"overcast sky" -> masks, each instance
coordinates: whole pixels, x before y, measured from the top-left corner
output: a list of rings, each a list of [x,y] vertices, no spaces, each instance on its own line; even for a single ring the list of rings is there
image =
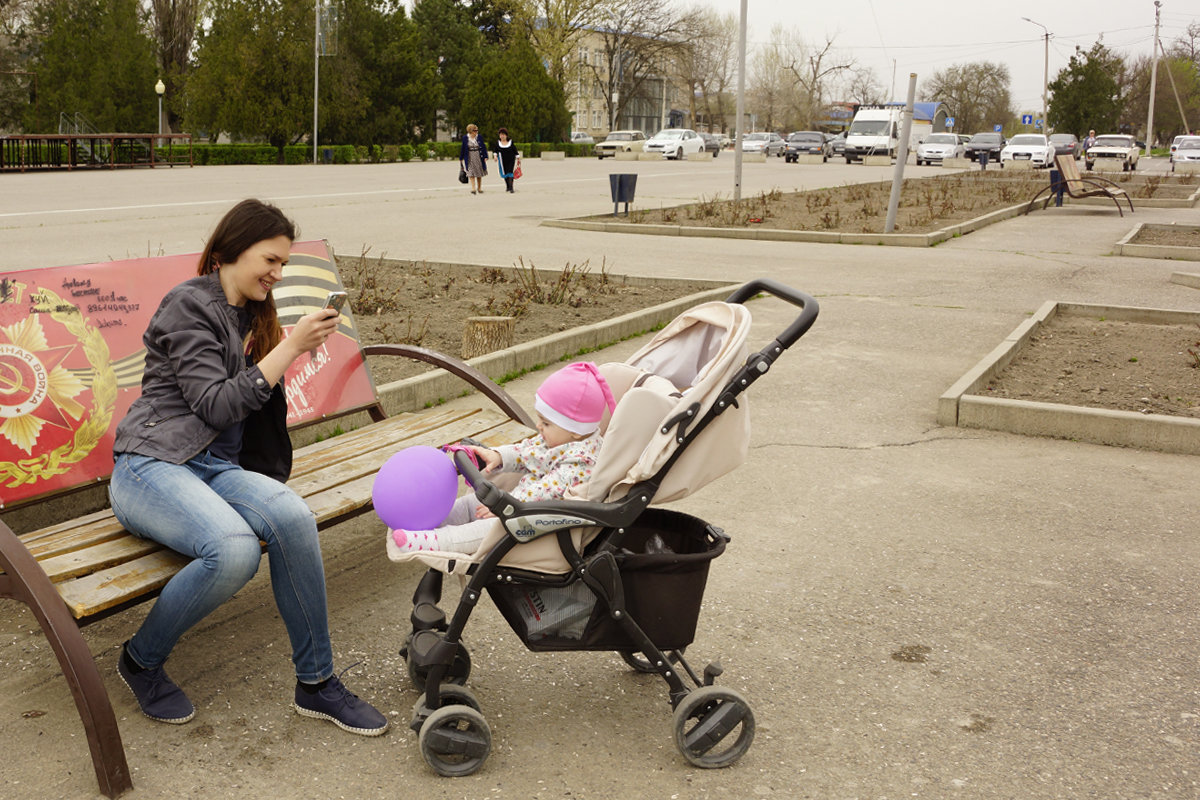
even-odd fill
[[[1018,110],[1037,110],[1041,107],[1045,45],[1043,28],[1021,19],[1026,16],[1047,28],[1051,35],[1049,46],[1049,79],[1053,81],[1058,71],[1066,66],[1076,46],[1087,51],[1102,33],[1104,43],[1124,56],[1149,55],[1153,46],[1155,11],[1153,0],[1067,0],[1059,2],[940,0],[747,0],[749,35],[748,47],[769,41],[771,28],[776,22],[798,31],[806,41],[821,44],[827,36],[860,64],[873,68],[881,84],[897,100],[904,101],[910,72],[918,73],[918,89],[933,72],[953,64],[981,60],[1004,63],[1010,68],[1012,97]],[[1165,46],[1182,36],[1189,22],[1200,22],[1200,0],[1163,0],[1160,35]],[[724,14],[740,15],[740,0],[692,0]],[[983,9],[990,13],[986,19],[975,14]]]

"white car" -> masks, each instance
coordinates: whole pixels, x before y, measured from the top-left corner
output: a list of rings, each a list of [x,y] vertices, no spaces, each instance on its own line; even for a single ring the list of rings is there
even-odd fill
[[[1200,163],[1200,136],[1182,136],[1177,142],[1173,144],[1174,149],[1170,156],[1170,161],[1174,172],[1176,163]]]
[[[580,131],[576,131],[571,134],[570,142],[578,144],[594,144],[594,138],[589,134]]]
[[[1001,151],[1000,157],[1002,166],[1009,161],[1028,161],[1037,167],[1049,167],[1053,162],[1055,151],[1045,135],[1037,134],[1019,134],[1008,140],[1007,144]]]
[[[752,132],[744,135],[742,142],[743,153],[763,153],[767,156],[773,155],[782,157],[786,150],[786,142],[777,132]]]
[[[948,158],[960,158],[965,156],[965,149],[963,143],[958,135],[949,133],[939,133],[929,135],[918,145],[916,153],[916,165],[939,163]]]
[[[690,129],[672,128],[662,130],[646,141],[643,152],[650,153],[658,153],[667,159],[683,159],[686,155],[698,153],[704,148],[703,139],[694,131]]]
[[[1087,169],[1092,170],[1097,159],[1104,159],[1104,163],[1111,163],[1119,158],[1123,171],[1136,170],[1141,150],[1137,145],[1133,136],[1123,135],[1100,135],[1091,147],[1087,148],[1084,154]]]
[[[641,152],[646,141],[645,136],[641,130],[620,130],[610,132],[605,140],[595,145],[592,152],[601,160],[607,156],[613,157],[619,152]]]

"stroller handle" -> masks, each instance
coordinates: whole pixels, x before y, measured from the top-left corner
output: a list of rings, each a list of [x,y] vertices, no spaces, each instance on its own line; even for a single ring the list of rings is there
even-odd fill
[[[775,341],[784,349],[789,347],[809,330],[816,320],[819,312],[819,305],[813,297],[772,279],[760,278],[748,282],[731,294],[725,302],[741,304],[761,292],[767,293],[801,308],[801,313]]]

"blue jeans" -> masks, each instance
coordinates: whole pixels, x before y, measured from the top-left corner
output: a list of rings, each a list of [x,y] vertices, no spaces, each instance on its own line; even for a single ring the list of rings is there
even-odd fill
[[[297,677],[303,683],[318,683],[333,674],[333,663],[328,627],[324,572],[314,516],[302,499],[282,483],[205,453],[180,466],[133,453],[118,455],[109,488],[111,506],[118,521],[137,536],[155,541],[193,560],[168,582],[128,648],[130,658],[147,669],[162,666],[181,635],[230,598],[256,574],[261,556],[260,540],[266,543],[274,599],[290,638]]]

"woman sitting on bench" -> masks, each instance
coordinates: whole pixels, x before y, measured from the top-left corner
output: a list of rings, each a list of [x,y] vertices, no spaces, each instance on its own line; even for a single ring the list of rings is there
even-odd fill
[[[301,318],[284,340],[271,292],[288,260],[296,227],[278,208],[250,199],[233,207],[217,225],[201,257],[197,276],[173,288],[162,301],[144,336],[146,354],[141,395],[116,429],[115,460],[109,491],[114,516],[131,532],[194,559],[167,583],[143,624],[122,649],[118,671],[148,718],[181,725],[194,717],[194,706],[162,668],[179,638],[243,587],[256,573],[265,541],[276,605],[290,639],[297,680],[293,704],[300,714],[332,721],[344,730],[365,735],[380,735],[389,727],[386,718],[343,686],[334,672],[327,617],[325,579],[314,516],[302,499],[284,484],[291,469],[291,450],[285,427],[286,403],[279,382],[294,359],[320,346],[338,327],[338,311],[324,308]]]

